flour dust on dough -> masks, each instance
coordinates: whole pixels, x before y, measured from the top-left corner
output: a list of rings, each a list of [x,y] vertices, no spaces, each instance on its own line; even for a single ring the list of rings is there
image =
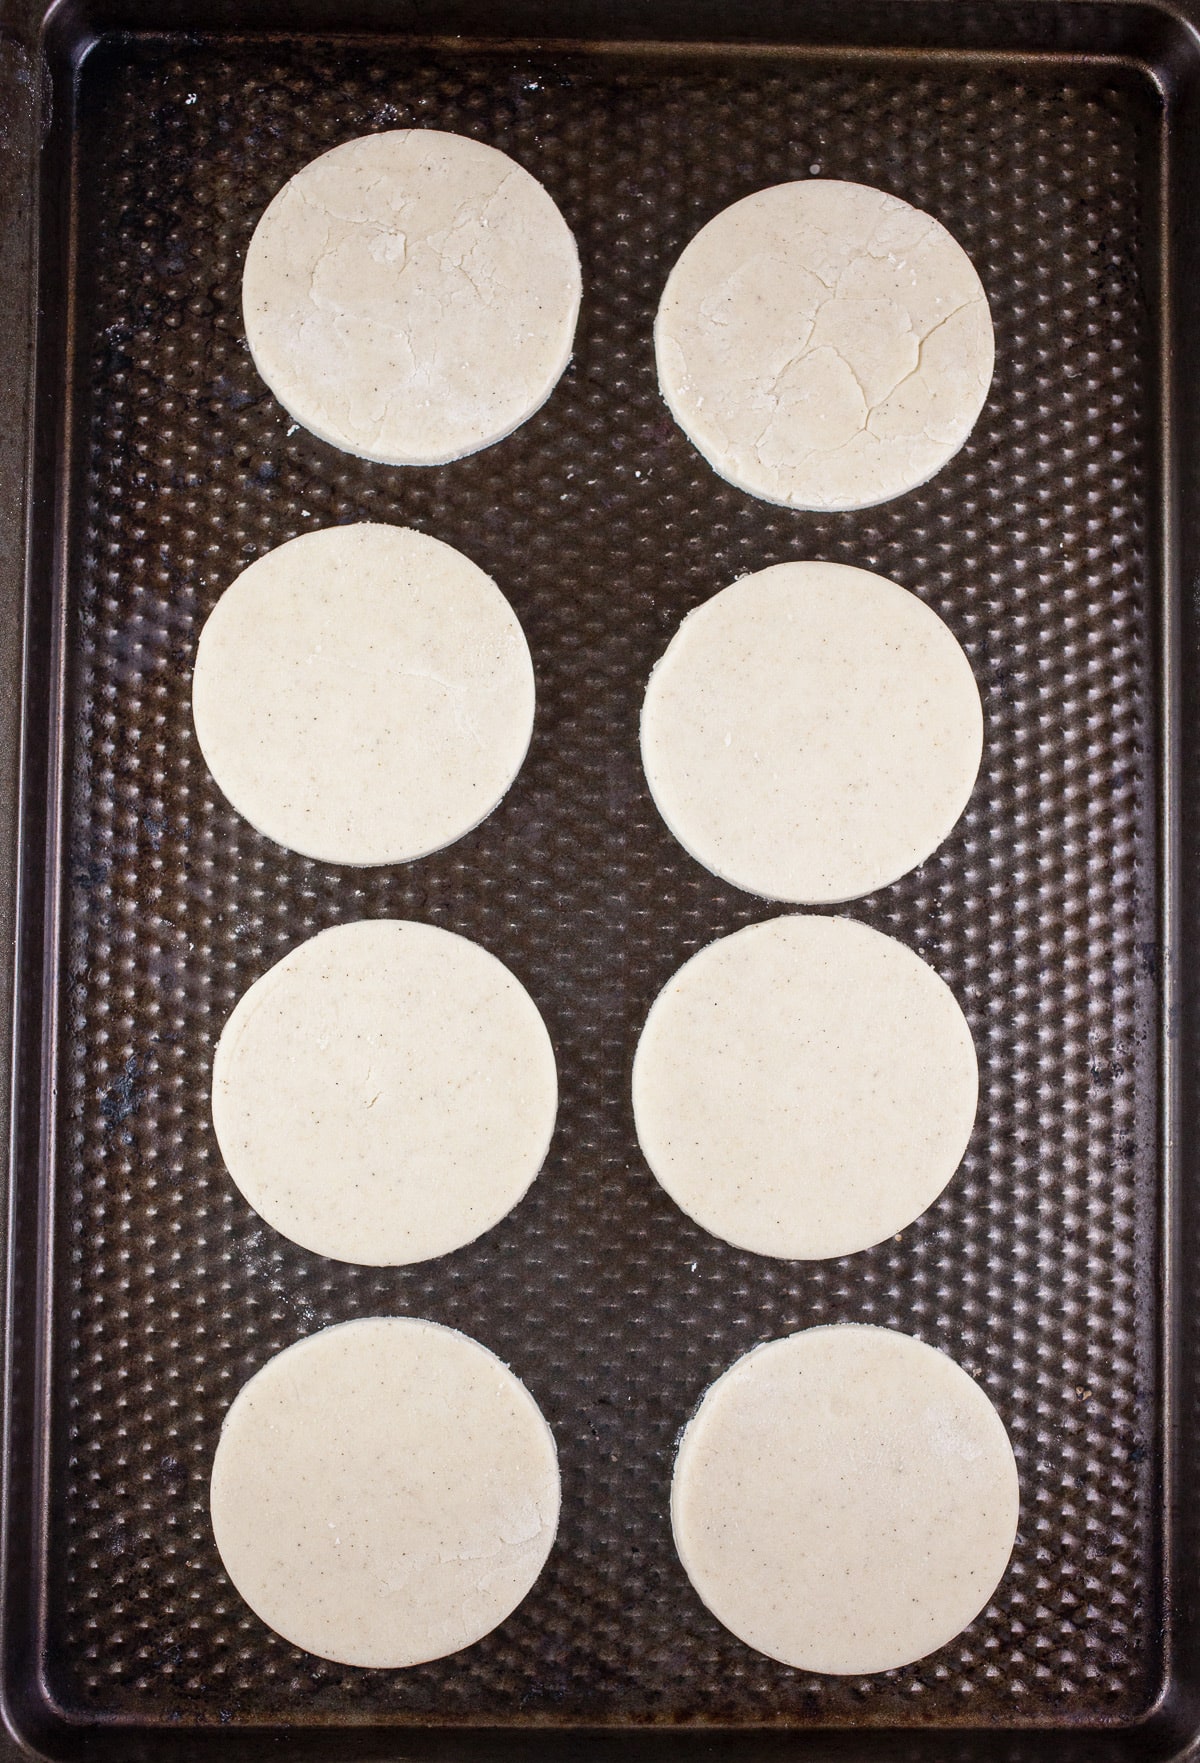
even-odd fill
[[[984,718],[970,664],[950,629],[919,597],[868,571],[825,562],[790,562],[742,578],[690,613],[650,677],[641,719],[641,750],[648,783],[663,819],[688,852],[718,876],[757,895],[804,904],[838,903],[887,885],[927,858],[952,831],[970,797],[982,755]]]
[[[856,183],[814,178],[766,188],[725,208],[690,241],[669,275],[656,318],[655,340],[660,388],[673,415],[694,445],[721,476],[754,496],[799,510],[863,509],[924,484],[958,451],[971,431],[987,396],[994,365],[994,333],[985,291],[966,253],[939,221],[894,196]]]
[[[402,920],[367,920],[334,927],[301,944],[254,982],[235,1007],[220,1036],[213,1066],[212,1115],[220,1151],[234,1183],[268,1224],[305,1248],[338,1260],[369,1265],[403,1265],[429,1259],[471,1243],[507,1215],[528,1190],[546,1157],[557,1113],[557,1076],[552,1045],[534,1001],[504,963],[470,940],[433,926]]]
[[[215,1539],[225,1570],[252,1610],[287,1641],[323,1658],[358,1666],[395,1669],[442,1657],[470,1645],[501,1623],[528,1594],[544,1566],[556,1533],[560,1499],[556,1446],[548,1425],[527,1389],[492,1353],[471,1338],[429,1321],[389,1317],[347,1321],[300,1341],[267,1362],[240,1391],[225,1417],[211,1473],[210,1506]]]
[[[716,1237],[755,1253],[791,1259],[826,1259],[865,1250],[902,1230],[930,1206],[950,1181],[967,1147],[978,1102],[978,1068],[971,1033],[954,995],[932,968],[902,943],[854,920],[793,914],[753,925],[708,945],[676,972],[651,1007],[635,1056],[632,1087],[637,1137],[654,1176],[683,1212]]]
[[[378,865],[415,860],[458,840],[493,811],[515,778],[528,748],[534,721],[535,685],[529,649],[514,611],[492,579],[461,553],[427,534],[391,525],[365,523],[323,529],[294,538],[250,564],[220,598],[200,634],[193,684],[193,718],[203,757],[228,800],[256,829],[290,849],[331,864]]]
[[[242,296],[247,338],[257,370],[291,417],[322,439],[351,454],[391,465],[431,465],[459,459],[506,437],[545,403],[570,358],[580,299],[580,264],[574,239],[555,203],[540,183],[506,154],[465,136],[427,128],[379,133],[344,142],[305,166],[277,193],[258,223],[246,256]]]
[[[983,1390],[950,1357],[906,1335],[871,1325],[821,1326],[762,1345],[743,1357],[708,1390],[679,1445],[670,1499],[675,1545],[693,1587],[712,1614],[751,1648],[803,1671],[854,1675],[885,1671],[925,1657],[958,1635],[985,1607],[1007,1569],[1019,1516],[1019,1478],[1005,1426]]]

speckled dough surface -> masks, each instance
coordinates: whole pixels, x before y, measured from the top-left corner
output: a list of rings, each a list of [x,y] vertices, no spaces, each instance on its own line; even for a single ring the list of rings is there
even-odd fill
[[[466,136],[422,128],[384,132],[345,142],[307,165],[285,184],[262,216],[247,251],[242,291],[243,317],[255,365],[288,413],[319,437],[350,453],[388,464],[428,465],[458,459],[505,437],[545,403],[570,357],[582,286],[578,255],[570,230],[542,185],[505,153]]]
[[[324,1256],[369,1265],[400,1265],[428,1259],[470,1243],[505,1216],[526,1192],[545,1158],[556,1118],[557,1084],[553,1048],[536,1006],[509,969],[475,942],[435,927],[406,921],[370,920],[334,927],[300,945],[256,981],[238,1002],[220,1037],[213,1066],[212,1112],[219,1145],[230,1174],[256,1210],[283,1235]]]
[[[853,920],[792,914],[751,926],[707,946],[682,967],[655,1000],[639,1042],[633,1069],[633,1099],[639,1143],[656,1177],[680,1207],[707,1230],[738,1247],[773,1256],[819,1260],[869,1248],[913,1222],[946,1187],[966,1149],[978,1101],[978,1071],[972,1036],[954,995],[933,969],[903,944]]]
[[[947,625],[915,595],[865,570],[833,563],[796,562],[777,565],[737,581],[689,614],[651,676],[640,721],[643,764],[658,810],[686,849],[716,875],[761,896],[800,903],[831,903],[860,896],[895,880],[929,856],[950,833],[967,803],[979,768],[983,738],[981,701],[970,664]]]
[[[229,801],[260,831],[291,849],[332,863],[371,865],[412,860],[460,839],[495,808],[521,767],[534,725],[535,683],[528,647],[516,615],[494,582],[459,551],[425,534],[397,526],[361,522],[303,534],[254,561],[222,595],[200,634],[193,684],[193,717],[203,756]]]
[[[994,334],[985,291],[966,253],[936,219],[892,195],[857,183],[812,178],[760,190],[718,213],[687,246],[669,276],[657,315],[655,337],[660,388],[678,423],[715,470],[736,486],[774,503],[810,510],[855,509],[880,503],[925,483],[958,451],[975,423],[988,392],[994,363]]]
[[[762,1345],[742,1358],[710,1388],[680,1442],[670,1507],[676,1547],[694,1588],[713,1614],[751,1647],[787,1664],[820,1673],[853,1674],[884,1671],[924,1657],[956,1636],[984,1607],[1005,1571],[1014,1542],[1020,1501],[1016,1464],[1003,1422],[981,1388],[947,1355],[901,1333],[866,1325],[819,1327]]]
[[[489,1350],[455,1330],[412,1318],[366,1318],[343,1323],[294,1344],[266,1364],[238,1393],[225,1419],[214,1459],[210,1492],[212,1523],[223,1566],[244,1599],[266,1623],[295,1644],[322,1657],[362,1666],[405,1667],[456,1652],[490,1632],[512,1612],[535,1583],[554,1541],[560,1501],[556,1446],[549,1427],[526,1388]]]

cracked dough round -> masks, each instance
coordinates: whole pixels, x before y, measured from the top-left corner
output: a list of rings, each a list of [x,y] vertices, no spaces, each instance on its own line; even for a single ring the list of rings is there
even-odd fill
[[[633,1069],[633,1102],[638,1140],[654,1175],[681,1210],[712,1234],[740,1248],[775,1257],[822,1260],[863,1250],[904,1229],[933,1202],[951,1179],[967,1147],[978,1101],[978,1068],[971,1033],[954,995],[934,970],[905,945],[854,920],[793,914],[754,925],[708,945],[682,967],[657,996],[640,1038]]]
[[[213,1066],[212,1113],[218,1143],[230,1175],[248,1201],[270,1225],[301,1246],[334,1259],[370,1265],[403,1265],[441,1255],[473,1241],[505,1216],[525,1194],[545,1159],[556,1119],[557,1085],[554,1051],[539,1011],[522,985],[497,958],[464,937],[422,923],[369,919],[329,929],[300,945],[256,981],[236,1004],[220,1037]]]
[[[442,848],[468,833],[495,809],[522,765],[532,732],[536,695],[531,657],[516,615],[494,582],[456,549],[422,533],[392,525],[358,524],[319,530],[291,540],[252,563],[221,596],[201,632],[193,683],[193,715],[200,747],[214,778],[233,806],[261,832],[292,850],[327,862],[363,866],[410,861]]]
[[[935,218],[878,189],[840,181],[810,179],[764,189],[722,211],[688,244],[669,276],[656,319],[655,339],[660,387],[673,415],[697,449],[721,476],[752,495],[799,510],[847,510],[878,504],[925,483],[961,448],[983,407],[994,367],[994,335],[985,292],[966,253]]]
[[[762,1345],[743,1357],[709,1389],[679,1444],[670,1506],[676,1547],[692,1585],[713,1615],[749,1646],[793,1667],[832,1674],[878,1673],[924,1657],[959,1634],[983,1609],[1003,1576],[1015,1539],[1019,1510],[1019,1478],[1005,1426],[983,1390],[948,1356],[906,1335],[869,1325],[822,1326]]]
[[[504,153],[464,136],[420,128],[382,133],[348,141],[315,159],[283,186],[261,217],[248,248],[243,279],[243,312],[249,346],[258,371],[290,416],[322,439],[349,453],[385,464],[435,465],[463,457],[506,437],[545,403],[570,358],[582,287],[576,242],[555,204],[540,183]]]
[[[980,764],[983,739],[982,705],[969,662],[947,625],[915,595],[868,571],[830,563],[796,562],[775,566],[737,581],[689,614],[650,678],[641,719],[641,755],[654,800],[669,828],[691,855],[720,877],[765,898],[812,904],[845,901],[889,884],[928,857],[951,832],[968,801]]]
[[[451,1654],[488,1634],[522,1602],[540,1574],[555,1537],[560,1499],[556,1448],[550,1429],[527,1389],[490,1351],[460,1333],[427,1321],[404,1318],[369,1318],[342,1323],[298,1342],[268,1362],[240,1391],[226,1415],[215,1455],[210,1490],[212,1524],[222,1563],[241,1596],[268,1625],[293,1644],[330,1660],[366,1667],[404,1667]]]

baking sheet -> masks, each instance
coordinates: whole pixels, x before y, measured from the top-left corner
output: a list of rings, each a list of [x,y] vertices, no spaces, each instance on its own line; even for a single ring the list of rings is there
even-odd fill
[[[701,46],[171,35],[104,39],[84,61],[70,131],[73,200],[63,262],[72,301],[42,339],[72,350],[53,453],[68,469],[57,567],[31,594],[31,640],[62,662],[25,700],[27,743],[47,741],[47,777],[27,769],[26,875],[48,830],[45,1029],[55,1082],[44,1110],[46,1456],[23,1644],[66,1755],[82,1741],[175,1746],[182,1732],[336,1734],[341,1757],[375,1732],[598,1730],[772,1731],[936,1729],[1133,1733],[1168,1683],[1164,1510],[1162,945],[1163,627],[1160,194],[1165,152],[1161,85],[1131,59]],[[675,844],[653,810],[637,758],[636,723],[646,676],[685,613],[741,573],[795,557],[825,557],[889,574],[939,611],[969,654],[983,697],[987,741],[978,787],[952,839],[911,877],[843,910],[904,940],[944,975],[965,1008],[981,1060],[981,1106],[966,1162],[940,1201],[894,1242],[827,1264],[768,1261],[714,1241],[673,1208],[639,1157],[628,1097],[635,1037],[657,989],[704,942],[779,910],[712,879]],[[565,1485],[560,1538],[537,1588],[508,1622],[468,1652],[402,1673],[343,1668],[293,1650],[249,1613],[222,1574],[207,1522],[207,1475],[223,1412],[247,1376],[288,1343],[333,1321],[372,1313],[424,1315],[472,1333],[513,1365],[555,1428]],[[1023,1481],[1019,1543],[996,1599],[960,1639],[920,1665],[861,1679],[821,1678],[762,1659],[721,1628],[692,1594],[671,1546],[666,1500],[675,1438],[706,1385],[754,1342],[835,1319],[897,1326],[949,1351],[986,1388],[1009,1428]],[[286,950],[328,924],[383,915],[411,916],[470,935],[510,964],[542,1009],[560,1061],[561,1107],[550,1158],[525,1202],[478,1245],[409,1270],[348,1268],[306,1253],[261,1225],[224,1174],[207,1110],[215,1038],[239,994]],[[209,779],[190,724],[190,672],[203,617],[244,563],[300,531],[361,518],[412,524],[457,546],[494,576],[522,619],[538,676],[538,719],[527,764],[498,812],[450,850],[395,870],[342,871],[283,852],[239,820]],[[502,147],[544,182],[579,239],[586,290],[574,361],[548,405],[505,443],[444,469],[397,470],[348,459],[293,426],[252,370],[239,315],[240,262],[256,218],[282,181],[325,147],[375,128],[451,128]],[[767,507],[719,481],[672,424],[655,386],[650,324],[666,273],[683,245],[717,210],[764,184],[812,174],[874,183],[938,215],[976,262],[997,323],[997,378],[974,436],[931,485],[878,509],[823,517]]]

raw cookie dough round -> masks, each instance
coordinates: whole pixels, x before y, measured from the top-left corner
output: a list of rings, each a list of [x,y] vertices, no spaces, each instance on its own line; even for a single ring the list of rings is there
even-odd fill
[[[202,753],[220,788],[238,811],[266,836],[307,856],[333,863],[375,865],[413,860],[460,839],[495,809],[521,767],[533,730],[535,689],[531,657],[517,617],[493,581],[457,550],[416,530],[360,523],[303,534],[254,561],[221,596],[200,634],[193,685],[193,716]]]
[[[556,1117],[557,1085],[553,1048],[537,1007],[512,972],[486,950],[456,934],[413,921],[367,920],[332,928],[299,945],[254,983],[234,1007],[219,1040],[213,1067],[212,1114],[220,1150],[234,1182],[267,1223],[303,1247],[334,1259],[372,1265],[401,1265],[428,1259],[472,1242],[506,1215],[526,1193],[546,1156]]]
[[[958,451],[971,431],[987,396],[994,364],[994,335],[985,292],[966,253],[935,218],[878,189],[831,179],[790,182],[757,192],[717,214],[686,247],[667,280],[654,328],[659,383],[673,416],[718,474],[754,496],[802,510],[842,510],[874,506],[926,482]]]
[[[969,799],[981,760],[984,720],[971,666],[947,625],[915,595],[868,571],[830,563],[793,561],[738,580],[690,613],[651,675],[640,722],[643,764],[656,805],[673,834],[696,859],[722,878],[761,896],[800,903],[832,903],[860,896],[892,882],[929,856],[950,833]]]
[[[425,129],[379,133],[345,142],[306,165],[277,193],[258,223],[247,252],[243,281],[243,314],[254,365],[287,412],[320,438],[349,453],[387,464],[435,465],[463,457],[508,436],[546,401],[570,359],[582,288],[575,239],[543,185],[504,153],[465,136]]]
[[[866,1249],[905,1228],[937,1198],[958,1167],[971,1133],[978,1097],[978,1070],[971,1032],[950,989],[923,960],[903,944],[851,919],[789,915],[748,927],[707,946],[681,968],[658,995],[642,1032],[633,1066],[633,1101],[638,1139],[655,1177],[679,1207],[705,1229],[737,1247],[776,1257],[820,1260]]]
[[[1015,1538],[1019,1509],[1019,1477],[1005,1427],[985,1393],[950,1357],[906,1335],[869,1325],[816,1327],[760,1346],[736,1362],[708,1391],[679,1443],[670,1508],[676,1547],[692,1585],[713,1615],[749,1646],[796,1668],[838,1675],[883,1671],[920,1659],[950,1641],[983,1609],[1004,1574]]]
[[[227,1574],[250,1607],[286,1640],[326,1659],[366,1667],[402,1667],[445,1656],[475,1642],[507,1618],[534,1585],[555,1539],[560,1497],[556,1447],[548,1425],[526,1388],[492,1353],[470,1338],[431,1322],[401,1317],[349,1321],[298,1342],[269,1361],[238,1393],[224,1421],[213,1464],[210,1495],[215,1540]]]

